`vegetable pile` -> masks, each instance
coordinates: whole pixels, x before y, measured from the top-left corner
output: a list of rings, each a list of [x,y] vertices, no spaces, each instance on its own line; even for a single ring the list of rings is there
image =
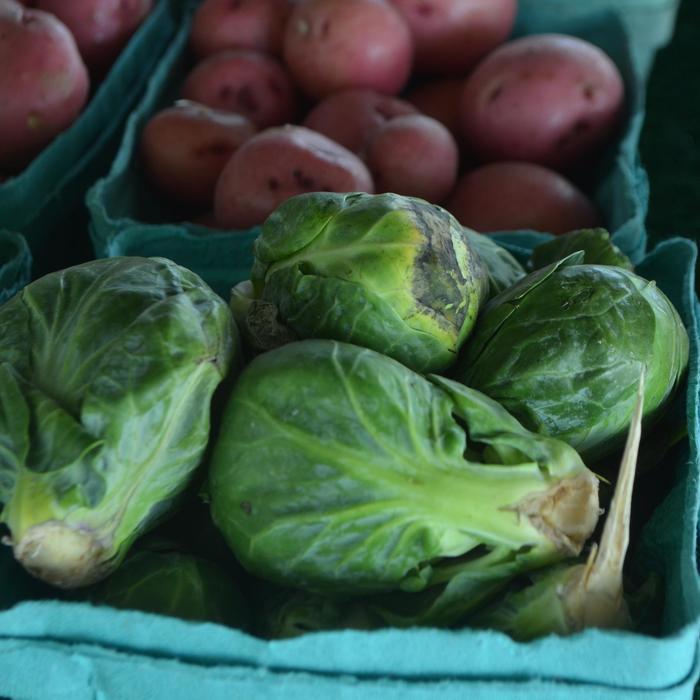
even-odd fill
[[[188,71],[175,89],[177,100],[151,116],[140,135],[140,165],[171,215],[216,228],[239,230],[261,225],[282,202],[307,191],[393,193],[422,199],[445,207],[464,225],[481,232],[529,229],[559,234],[604,223],[588,195],[602,157],[619,134],[625,111],[625,86],[617,66],[603,50],[584,39],[558,34],[537,34],[510,40],[517,11],[517,0],[407,0],[241,0],[237,2],[205,0],[196,8],[191,27]]]
[[[268,217],[256,242],[251,279],[233,290],[229,307],[197,275],[161,258],[117,258],[90,262],[38,279],[0,308],[0,520],[18,563],[49,586],[45,594],[231,625],[272,639],[343,627],[467,626],[500,629],[518,639],[575,632],[585,627],[635,627],[621,575],[630,536],[630,508],[640,434],[654,429],[683,383],[689,339],[674,307],[653,282],[639,277],[602,229],[576,231],[540,246],[525,268],[492,240],[463,227],[445,209],[424,200],[393,194],[315,192],[289,198]]]

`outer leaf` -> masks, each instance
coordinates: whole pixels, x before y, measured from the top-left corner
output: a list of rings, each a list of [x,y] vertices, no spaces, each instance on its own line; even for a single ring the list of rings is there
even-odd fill
[[[336,599],[326,596],[293,589],[280,588],[268,591],[259,619],[259,633],[264,637],[272,639],[285,639],[297,637],[313,632],[350,629],[372,630],[383,626],[382,620],[371,613],[364,599]]]
[[[579,515],[592,529],[597,518],[597,481],[569,447],[566,461],[540,464],[540,438],[533,439],[531,456],[521,426],[517,426],[518,461],[509,442],[513,419],[504,415],[498,425],[496,405],[485,396],[468,421],[477,436],[492,431],[492,443],[503,443],[507,459],[502,461],[500,448],[470,441],[455,414],[460,414],[452,395],[386,356],[351,345],[318,340],[293,343],[257,357],[243,373],[231,397],[214,450],[210,480],[213,518],[243,565],[263,577],[310,590],[357,594],[394,590],[417,591],[450,578],[441,567],[470,552],[475,566],[494,548],[530,552],[529,566],[578,552],[582,544]],[[577,514],[575,526],[560,514]],[[483,414],[489,425],[481,431],[478,424]]]
[[[244,629],[250,627],[250,613],[242,594],[235,582],[218,565],[201,558],[176,552],[157,552],[141,551],[129,557],[120,568],[107,579],[87,591],[87,596],[91,603],[178,617],[187,620],[208,621]]]
[[[193,273],[161,259],[120,258],[96,261],[47,276],[30,285],[0,309],[2,383],[7,385],[14,376],[10,403],[0,416],[12,437],[12,488],[6,493],[2,519],[11,530],[15,555],[31,572],[54,584],[66,586],[82,585],[107,574],[122,559],[133,539],[164,511],[182,489],[201,458],[209,434],[209,404],[212,393],[225,374],[231,359],[235,330],[227,306]]]
[[[489,283],[489,298],[494,297],[512,286],[526,275],[525,270],[515,258],[504,248],[496,243],[490,236],[478,233],[463,226],[464,233],[480,257],[485,267]]]
[[[529,262],[532,269],[538,269],[563,258],[576,251],[584,251],[584,263],[589,264],[610,265],[624,268],[631,271],[634,267],[630,259],[613,244],[607,230],[600,228],[594,229],[582,229],[558,236],[535,247],[533,251]]]

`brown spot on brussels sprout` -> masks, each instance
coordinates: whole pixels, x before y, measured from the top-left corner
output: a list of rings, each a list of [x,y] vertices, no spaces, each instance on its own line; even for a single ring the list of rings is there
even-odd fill
[[[247,515],[251,515],[252,513],[252,504],[248,501],[242,501],[240,504],[241,510],[243,510]]]
[[[276,191],[279,187],[279,182],[276,178],[272,177],[271,176],[268,180],[268,189],[272,191]]]
[[[446,327],[461,327],[468,314],[471,303],[470,299],[463,299],[461,288],[467,281],[462,272],[458,261],[451,234],[451,224],[447,212],[415,202],[408,205],[417,229],[423,233],[423,245],[415,261],[412,285],[412,291],[416,300],[423,308],[423,312],[428,313]],[[458,299],[461,303],[455,304]]]

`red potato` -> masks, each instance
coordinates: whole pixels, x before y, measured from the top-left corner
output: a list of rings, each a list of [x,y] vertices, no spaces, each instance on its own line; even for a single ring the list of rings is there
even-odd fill
[[[261,129],[293,121],[298,108],[298,97],[294,86],[284,67],[274,58],[260,52],[244,50],[234,50],[220,53],[205,59],[196,65],[185,79],[182,90],[182,97],[216,109],[242,114],[247,117]]]
[[[277,55],[281,55],[284,28],[292,7],[292,0],[205,0],[198,8],[193,19],[190,40],[190,44],[195,55],[200,58],[215,54],[223,50],[241,48],[266,52]]]
[[[311,97],[320,98],[339,90],[354,88],[368,88],[387,94],[397,94],[408,80],[411,69],[413,48],[409,28],[397,10],[383,0],[306,0],[296,5],[287,23],[284,39],[284,57],[292,75],[303,91]]]
[[[464,78],[448,79],[430,81],[415,88],[404,98],[412,104],[422,113],[440,122],[459,140],[461,129],[460,107],[462,94],[464,87]]]
[[[573,230],[598,226],[602,220],[589,198],[559,173],[536,164],[519,162],[500,162],[486,165],[467,173],[461,178],[449,200],[446,207],[462,224],[482,233],[525,229],[560,234]]]
[[[456,141],[444,126],[432,118],[418,114],[396,117],[376,131],[368,148],[367,163],[374,179],[377,192],[389,192],[421,198],[434,203],[440,203],[448,196],[454,187],[457,178],[459,155]]]
[[[268,129],[252,138],[235,153],[224,169],[217,184],[214,207],[217,219],[223,227],[246,228],[262,223],[274,209],[291,196],[314,191],[345,192],[360,191],[374,193],[372,177],[366,166],[356,155],[323,135],[301,126],[289,125],[284,127]]]
[[[312,109],[304,120],[303,125],[327,136],[363,158],[367,145],[374,131],[393,118],[403,115],[417,113],[415,107],[401,99],[385,95],[372,90],[360,89],[351,89],[334,93],[325,98]]]
[[[624,83],[613,61],[599,48],[583,40],[570,36],[554,34],[540,34],[518,39],[498,48],[481,62],[466,81],[461,104],[462,129],[466,142],[482,161],[513,160],[531,161],[559,169],[569,168],[601,147],[612,134],[622,115],[624,96]]]
[[[182,100],[153,116],[141,132],[141,154],[146,173],[153,184],[165,194],[182,203],[204,207],[212,207],[217,181],[224,167],[235,151],[257,131],[252,122],[242,115],[213,110],[202,105]]]
[[[13,173],[22,169],[56,136],[70,126],[80,113],[88,97],[89,77],[74,40],[68,29],[50,13],[26,8],[15,2],[2,2],[0,9],[0,169]]]
[[[517,9],[517,0],[389,0],[402,13],[412,32],[415,48],[415,70],[420,73],[435,75],[464,75],[484,56],[508,38],[514,25]]]
[[[144,20],[153,7],[153,0],[34,0],[34,7],[52,13],[67,26],[73,35],[85,64],[92,73],[100,75],[107,71],[131,37]]]

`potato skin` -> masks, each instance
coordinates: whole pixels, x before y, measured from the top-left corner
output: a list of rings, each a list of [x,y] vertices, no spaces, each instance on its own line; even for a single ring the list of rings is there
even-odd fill
[[[588,197],[558,172],[536,164],[520,162],[499,162],[482,166],[467,173],[461,178],[445,206],[462,224],[482,233],[524,229],[560,234],[577,229],[599,226],[602,221],[595,207]]]
[[[16,173],[22,169],[56,136],[70,126],[80,113],[88,98],[89,76],[72,35],[62,22],[49,13],[24,7],[18,3],[0,3],[0,122],[0,169],[9,173]]]
[[[447,78],[439,80],[431,80],[416,87],[407,94],[405,99],[413,105],[422,113],[437,120],[447,128],[459,142],[461,135],[460,104],[465,82],[464,78]]]
[[[371,175],[364,163],[354,154],[323,135],[301,126],[289,125],[283,127],[267,129],[251,139],[236,152],[225,167],[218,182],[215,195],[215,216],[223,227],[246,228],[262,223],[275,208],[289,197],[307,192],[318,191],[346,192],[359,191],[373,193],[374,187]]]
[[[383,0],[306,0],[297,4],[286,25],[283,50],[285,60],[295,80],[308,96],[318,99],[338,90],[353,88],[369,88],[385,94],[397,94],[408,80],[412,66],[413,46],[409,28],[396,9]]]
[[[482,161],[521,160],[534,162],[558,169],[569,168],[601,147],[612,134],[622,115],[624,96],[623,81],[614,63],[601,49],[579,38],[557,34],[533,35],[504,44],[484,59],[467,79],[461,101],[461,114],[463,134],[470,147]]]
[[[402,13],[412,32],[415,49],[415,70],[419,73],[444,76],[451,75],[464,75],[485,55],[507,39],[514,25],[517,9],[517,0],[389,0]]]
[[[457,176],[459,156],[457,143],[448,130],[436,120],[421,114],[414,114],[394,118],[376,131],[368,148],[367,163],[374,179],[377,192],[389,192],[421,198],[434,203],[440,203],[452,192]]]
[[[303,125],[327,136],[360,156],[364,157],[368,143],[374,132],[389,120],[398,116],[416,113],[417,109],[404,100],[365,89],[351,89],[333,93],[319,102],[306,116]]]
[[[258,130],[244,115],[221,112],[189,101],[180,101],[173,106],[157,113],[149,120],[141,134],[141,157],[147,175],[152,183],[164,194],[180,203],[209,208],[213,205],[215,187],[222,170],[235,151]]]
[[[73,35],[83,60],[91,73],[100,75],[107,71],[131,37],[152,9],[154,0],[34,0],[34,7],[52,13],[67,26]]]
[[[281,56],[284,28],[293,6],[291,0],[205,0],[198,8],[193,18],[190,40],[190,45],[195,56],[202,58],[224,50],[241,48],[255,50]]]
[[[293,121],[298,109],[298,101],[295,88],[285,68],[273,57],[260,52],[245,50],[232,50],[219,53],[200,61],[186,76],[182,89],[182,97],[208,106],[215,109],[243,114],[261,129]]]

